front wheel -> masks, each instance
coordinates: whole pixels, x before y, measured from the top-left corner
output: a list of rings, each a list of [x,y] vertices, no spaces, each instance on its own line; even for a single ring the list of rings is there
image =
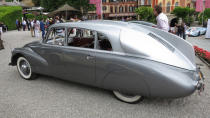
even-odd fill
[[[117,91],[113,91],[113,93],[117,99],[119,99],[121,101],[132,104],[137,103],[143,100],[144,99],[143,96],[136,95],[132,95],[123,93]]]
[[[20,75],[23,79],[30,80],[35,78],[36,76],[32,71],[31,66],[27,59],[24,57],[19,57],[17,60],[17,68]]]

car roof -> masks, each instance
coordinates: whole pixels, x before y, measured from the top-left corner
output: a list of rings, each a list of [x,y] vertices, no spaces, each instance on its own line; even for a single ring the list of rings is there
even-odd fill
[[[73,28],[76,27],[81,28],[88,29],[99,32],[105,34],[107,34],[105,35],[112,38],[110,39],[114,39],[119,40],[119,36],[122,29],[126,30],[127,31],[134,30],[139,31],[143,33],[148,34],[150,31],[144,28],[139,25],[137,25],[133,23],[126,22],[120,21],[104,20],[89,20],[87,21],[75,22],[59,23],[53,25],[49,28],[58,27],[69,27]]]
[[[124,22],[120,21],[104,20],[86,20],[88,21],[75,22],[59,23],[53,25],[52,27],[66,26],[69,27],[67,26],[71,27],[75,25],[82,26],[86,26],[84,25],[88,26],[92,25],[93,26],[96,28],[97,27],[109,27],[111,26],[116,28],[119,29],[123,28],[128,26],[129,23]]]
[[[88,21],[74,22],[60,23],[52,25],[52,27],[78,27],[85,28],[98,31],[108,31],[112,32],[118,30],[124,29],[129,30],[133,29],[134,31],[133,27],[138,27],[138,30],[144,32],[148,32],[148,30],[146,30],[142,27],[139,24],[138,26],[130,22],[117,21],[109,20],[86,20]]]
[[[134,23],[138,23],[143,25],[156,26],[156,24],[150,22],[142,21],[130,21],[128,22]]]

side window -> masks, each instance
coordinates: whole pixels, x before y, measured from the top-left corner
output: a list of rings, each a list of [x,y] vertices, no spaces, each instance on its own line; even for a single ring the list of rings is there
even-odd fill
[[[63,46],[65,41],[65,28],[53,28],[50,30],[45,42],[47,44],[54,45],[58,45]]]
[[[87,29],[73,28],[68,28],[67,33],[67,40],[68,46],[77,47],[87,48],[94,49],[95,33],[96,32]]]
[[[108,38],[104,35],[100,33],[97,33],[98,39],[97,49],[101,50],[112,51],[113,50],[110,42]]]

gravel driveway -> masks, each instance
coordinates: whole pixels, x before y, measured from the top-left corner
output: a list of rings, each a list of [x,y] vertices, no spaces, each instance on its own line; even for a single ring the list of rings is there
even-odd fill
[[[16,67],[9,67],[8,64],[9,63],[11,54],[10,55],[11,50],[15,47],[20,47],[27,43],[39,39],[31,38],[29,31],[24,32],[11,31],[4,34],[2,39],[5,41],[5,45],[6,49],[0,51],[0,118],[100,118],[161,118],[210,118],[210,75],[209,70],[200,60],[196,59],[197,63],[202,65],[201,67],[203,72],[206,77],[206,90],[200,97],[197,92],[192,95],[188,97],[177,99],[170,99],[148,98],[141,103],[132,105],[121,102],[115,99],[111,93],[111,92],[87,86],[76,84],[71,82],[65,81],[50,77],[40,76],[37,80],[28,81],[24,80],[18,75]]]

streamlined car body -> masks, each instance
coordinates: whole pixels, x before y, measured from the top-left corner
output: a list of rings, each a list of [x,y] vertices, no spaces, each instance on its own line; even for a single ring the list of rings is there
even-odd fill
[[[138,25],[133,23],[114,21],[105,21],[90,21],[56,24],[50,27],[45,37],[45,39],[27,44],[21,48],[17,48],[13,50],[10,65],[17,66],[19,74],[25,79],[33,79],[36,74],[40,74],[52,76],[71,81],[97,87],[113,91],[114,95],[119,99],[125,102],[132,103],[142,100],[143,96],[151,97],[175,98],[189,96],[197,89],[202,90],[204,87],[200,70],[196,67],[194,49],[189,43],[174,35],[154,28],[142,25]]]
[[[135,23],[139,24],[153,27],[157,27],[157,25],[149,22],[143,21],[128,21],[131,23]]]
[[[190,28],[186,30],[186,35],[191,36],[198,37],[196,36],[204,35],[205,34],[207,29],[203,27],[190,27]]]

